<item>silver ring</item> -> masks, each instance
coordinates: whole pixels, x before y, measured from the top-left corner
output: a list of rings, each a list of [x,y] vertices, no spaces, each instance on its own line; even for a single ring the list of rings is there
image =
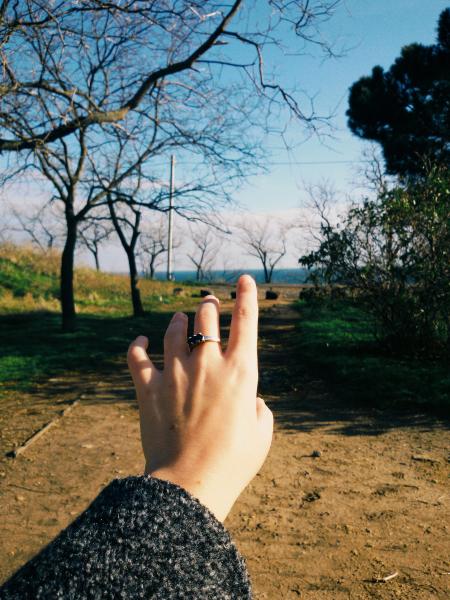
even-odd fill
[[[212,336],[208,336],[199,332],[189,336],[187,342],[191,351],[196,347],[201,344],[205,342],[216,342],[220,343],[221,342],[220,338]]]

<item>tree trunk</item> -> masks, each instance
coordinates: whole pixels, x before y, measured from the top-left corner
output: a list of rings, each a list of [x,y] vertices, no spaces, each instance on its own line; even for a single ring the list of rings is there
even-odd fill
[[[130,287],[134,317],[139,317],[144,315],[144,310],[141,299],[140,292],[137,284],[139,279],[136,264],[136,260],[133,249],[127,250],[127,255],[129,266]]]
[[[152,257],[149,264],[149,271],[150,279],[152,279],[153,280],[155,276],[155,266],[154,261],[155,263],[155,258],[153,255]]]
[[[67,221],[67,235],[61,259],[60,286],[60,299],[62,314],[62,328],[64,332],[71,332],[75,330],[76,315],[75,308],[73,282],[74,258],[77,234],[77,221],[71,216],[66,215]]]
[[[116,214],[112,198],[108,194],[108,205],[112,221],[115,229],[118,235],[122,245],[127,255],[129,265],[130,287],[133,310],[133,316],[138,317],[144,315],[144,311],[139,290],[137,286],[138,282],[138,273],[136,265],[135,248],[140,234],[139,229],[141,213],[133,209],[135,217],[134,225],[131,225],[132,231],[131,241],[128,243]]]
[[[99,272],[100,270],[99,256],[98,255],[99,253],[97,245],[95,245],[95,249],[93,253],[95,262],[96,271]]]

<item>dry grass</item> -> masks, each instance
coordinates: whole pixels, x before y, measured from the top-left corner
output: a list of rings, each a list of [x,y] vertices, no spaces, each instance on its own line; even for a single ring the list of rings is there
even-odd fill
[[[0,311],[4,313],[39,311],[59,311],[59,274],[61,255],[57,250],[42,251],[30,246],[18,246],[10,243],[0,244]],[[127,275],[99,272],[86,267],[75,268],[74,282],[76,306],[79,313],[117,315],[129,314],[131,309],[130,300],[129,280]],[[141,280],[139,286],[144,305],[147,310],[154,309],[158,306],[171,305],[175,302],[172,289],[178,285],[172,282]]]

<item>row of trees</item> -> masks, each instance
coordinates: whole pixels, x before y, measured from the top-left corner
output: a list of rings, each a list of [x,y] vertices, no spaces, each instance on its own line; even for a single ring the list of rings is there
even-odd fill
[[[195,271],[197,281],[211,279],[213,270],[221,270],[224,277],[232,277],[236,270],[236,261],[228,251],[233,241],[247,255],[256,259],[263,271],[265,283],[270,283],[276,268],[287,253],[296,224],[269,215],[265,217],[258,216],[235,218],[236,225],[228,225],[226,229],[203,222],[178,221],[173,238],[173,247],[178,257],[183,256]],[[137,270],[147,278],[154,279],[157,270],[164,269],[168,248],[168,216],[164,214],[148,222],[137,213],[132,221],[113,209],[112,215],[105,214],[103,218],[86,220],[79,230],[78,242],[79,248],[90,253],[97,269],[100,270],[100,250],[104,245],[118,240],[127,254],[131,277],[137,289]],[[8,231],[25,237],[41,250],[60,248],[64,242],[64,221],[62,215],[56,213],[54,207],[48,204],[39,207],[30,214],[21,214],[15,207],[11,207],[9,217],[5,222]],[[139,315],[143,305],[132,293],[134,313]]]
[[[42,185],[46,180],[52,203],[61,207],[65,225],[60,294],[64,330],[73,330],[75,323],[73,275],[75,247],[87,220],[101,222],[108,215],[130,260],[130,273],[137,273],[133,261],[136,238],[134,232],[145,210],[166,210],[168,191],[161,183],[161,172],[156,163],[176,150],[178,156],[190,157],[193,175],[178,186],[175,200],[177,213],[194,220],[228,202],[237,185],[260,168],[265,133],[284,132],[286,122],[293,118],[314,130],[320,121],[313,111],[305,112],[302,107],[305,99],[293,83],[286,88],[270,75],[275,60],[286,52],[302,54],[310,43],[329,54],[333,51],[320,34],[320,24],[331,16],[340,0],[264,0],[235,0],[228,3],[194,0],[142,2],[138,0],[84,1],[4,0],[0,3],[0,57],[3,65],[0,89],[0,141],[5,183],[28,177]],[[134,274],[130,275],[131,292],[137,307],[141,301]]]

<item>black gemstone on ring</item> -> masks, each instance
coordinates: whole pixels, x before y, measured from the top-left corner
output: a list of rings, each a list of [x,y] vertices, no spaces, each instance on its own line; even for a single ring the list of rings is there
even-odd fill
[[[188,337],[188,344],[191,350],[196,346],[201,343],[202,343],[204,337],[202,333],[198,333]]]

